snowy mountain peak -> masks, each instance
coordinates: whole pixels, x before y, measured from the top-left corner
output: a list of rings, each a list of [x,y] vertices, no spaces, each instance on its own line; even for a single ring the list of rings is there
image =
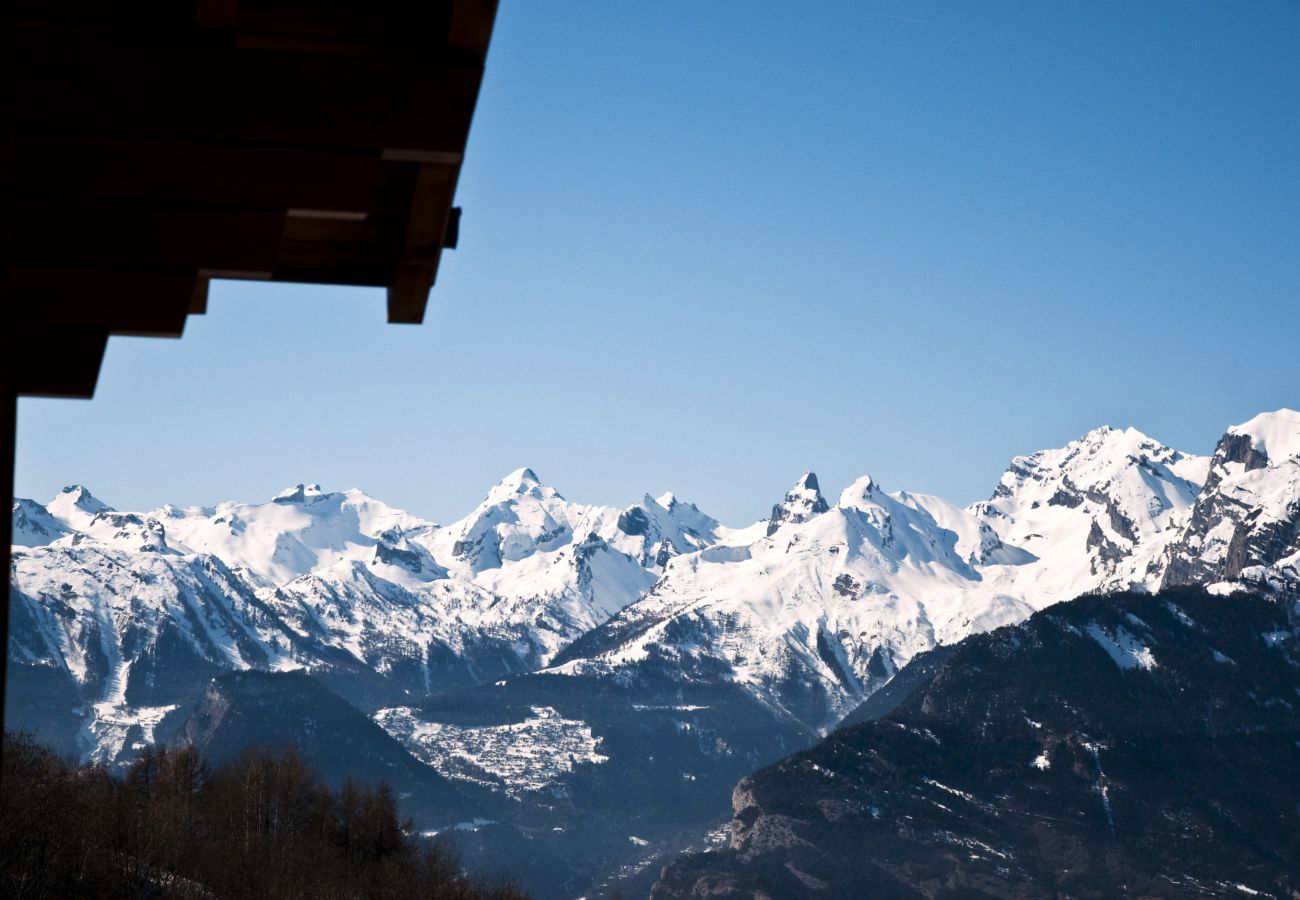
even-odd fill
[[[1152,439],[1132,427],[1121,430],[1104,425],[1061,448],[1040,451],[1029,456],[1015,456],[995,490],[992,500],[993,506],[1009,506],[1015,504],[998,502],[1037,493],[1039,488],[1050,489],[1048,496],[1031,498],[1051,505],[1075,508],[1090,491],[1105,492],[1118,482],[1145,474],[1156,479],[1169,478],[1190,483],[1192,496],[1203,478],[1207,461],[1201,458],[1188,457]]]
[[[67,524],[77,527],[85,526],[99,513],[114,509],[95,497],[83,485],[73,484],[66,487],[45,506],[49,514]]]
[[[769,536],[774,533],[784,524],[805,522],[814,516],[829,511],[829,506],[820,492],[818,481],[815,474],[810,471],[804,473],[786,494],[782,502],[773,507],[767,530]]]
[[[837,505],[842,508],[854,508],[866,503],[875,503],[878,486],[869,475],[863,475],[853,482],[841,492]]]
[[[819,489],[819,484],[815,473],[810,471],[804,473],[794,485],[795,490],[813,491],[818,493]]]
[[[1029,589],[1041,601],[1066,600],[1084,590],[1157,586],[1164,550],[1184,524],[1206,475],[1208,459],[1183,455],[1131,427],[1121,430],[1105,425],[1061,447],[1014,458],[989,501],[973,505],[969,511],[984,521],[1004,544],[1022,549],[1043,560],[1029,571],[985,572],[994,583],[1016,582]]]
[[[679,502],[674,492],[668,491],[653,500],[666,510],[672,512],[674,508]]]
[[[46,507],[52,510],[57,506],[62,510],[73,506],[92,515],[111,508],[97,498],[85,487],[79,484],[73,484],[64,487],[56,497]]]
[[[292,487],[287,488],[273,497],[273,502],[283,504],[308,502],[324,495],[319,484],[306,484],[300,483]]]
[[[1285,408],[1272,412],[1262,413],[1247,422],[1228,428],[1225,441],[1235,437],[1246,437],[1249,441],[1249,447],[1258,455],[1250,457],[1264,465],[1277,465],[1286,460],[1300,458],[1300,412]],[[1246,462],[1249,469],[1254,467],[1245,459],[1235,461]],[[1252,456],[1243,447],[1242,456]]]
[[[517,497],[530,497],[534,499],[564,499],[553,487],[542,484],[531,468],[523,467],[512,472],[491,488],[485,501],[486,504],[492,505],[508,502]]]

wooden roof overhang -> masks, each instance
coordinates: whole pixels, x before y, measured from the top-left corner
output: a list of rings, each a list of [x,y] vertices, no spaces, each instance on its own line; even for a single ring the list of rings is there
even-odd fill
[[[109,334],[180,336],[188,314],[204,312],[211,278],[236,278],[386,287],[389,322],[420,323],[444,246],[455,246],[459,211],[452,206],[496,10],[496,0],[430,0],[408,3],[362,0],[5,0],[0,25],[0,161],[4,173],[0,233],[0,298],[7,326],[5,373],[10,395],[91,396]]]

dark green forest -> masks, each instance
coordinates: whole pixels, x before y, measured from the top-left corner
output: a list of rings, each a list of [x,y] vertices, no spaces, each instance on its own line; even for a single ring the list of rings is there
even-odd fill
[[[121,777],[101,767],[70,764],[26,735],[4,732],[0,802],[0,893],[9,898],[139,897],[158,898],[426,898],[433,900],[511,900],[526,897],[514,884],[482,881],[462,872],[453,854],[444,846],[412,836],[388,785],[369,787],[348,781],[336,792],[318,778],[295,750],[250,750],[228,764],[212,768],[193,747],[148,749]]]

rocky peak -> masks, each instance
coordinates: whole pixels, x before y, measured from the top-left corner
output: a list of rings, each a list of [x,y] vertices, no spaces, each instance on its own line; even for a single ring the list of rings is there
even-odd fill
[[[1029,580],[1034,586],[1035,604],[1069,599],[1083,590],[1125,589],[1140,584],[1149,589],[1159,585],[1163,556],[1182,529],[1205,478],[1209,459],[1185,455],[1132,428],[1120,430],[1106,425],[1060,447],[1013,459],[991,499],[967,510],[985,523],[1005,546],[1021,548],[1042,560]],[[1009,570],[999,575],[1021,582],[1022,574]]]
[[[65,523],[78,527],[88,524],[93,517],[104,511],[114,511],[112,508],[95,497],[82,485],[74,484],[66,487],[46,505],[46,509],[51,515]]]
[[[771,536],[785,523],[802,523],[817,515],[829,511],[829,506],[820,492],[819,486],[815,473],[807,472],[800,477],[786,494],[782,502],[774,505],[766,533]]]
[[[74,507],[88,513],[94,514],[112,508],[96,498],[85,486],[73,484],[64,487],[59,494],[48,504],[46,508],[61,507]]]
[[[1243,454],[1242,458],[1229,460],[1244,463],[1248,470],[1271,464],[1278,465],[1289,459],[1300,459],[1300,412],[1285,408],[1276,411],[1263,413],[1244,423],[1229,428],[1219,446],[1229,444],[1238,448],[1250,448],[1235,451]]]
[[[1238,464],[1247,472],[1283,465],[1289,460],[1300,460],[1300,414],[1286,408],[1274,412],[1261,414],[1242,424],[1230,427],[1219,441],[1212,459],[1207,488],[1213,489],[1226,477],[1233,477],[1235,473],[1230,470],[1231,464]]]
[[[324,495],[319,484],[308,484],[300,483],[278,493],[273,499],[273,503],[284,504],[290,504],[311,502]]]
[[[1228,429],[1217,445],[1205,485],[1194,505],[1185,531],[1171,547],[1163,577],[1163,585],[1208,584],[1243,581],[1259,587],[1300,595],[1300,413],[1286,409],[1264,414]]]

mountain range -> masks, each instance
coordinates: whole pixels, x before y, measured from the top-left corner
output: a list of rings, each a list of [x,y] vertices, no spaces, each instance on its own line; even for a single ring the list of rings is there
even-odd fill
[[[622,507],[573,504],[526,468],[509,474],[466,517],[445,526],[427,522],[355,490],[334,493],[301,483],[262,503],[119,512],[75,484],[46,504],[15,499],[6,725],[27,727],[66,752],[113,765],[150,743],[187,737],[224,746],[258,737],[256,716],[213,717],[213,709],[248,707],[242,693],[275,694],[277,708],[320,706],[317,684],[343,699],[434,775],[447,802],[420,814],[429,831],[455,826],[468,851],[536,859],[535,883],[558,896],[643,871],[726,820],[731,787],[740,777],[823,738],[917,658],[1084,594],[1199,586],[1224,596],[1243,586],[1273,596],[1300,596],[1300,413],[1280,409],[1228,429],[1209,458],[1181,453],[1132,429],[1099,428],[1060,448],[1013,459],[989,499],[962,508],[932,496],[888,490],[864,475],[829,502],[812,472],[801,476],[762,522],[730,528],[669,493]],[[240,672],[266,673],[277,686],[229,679]],[[575,876],[578,851],[590,864]]]

